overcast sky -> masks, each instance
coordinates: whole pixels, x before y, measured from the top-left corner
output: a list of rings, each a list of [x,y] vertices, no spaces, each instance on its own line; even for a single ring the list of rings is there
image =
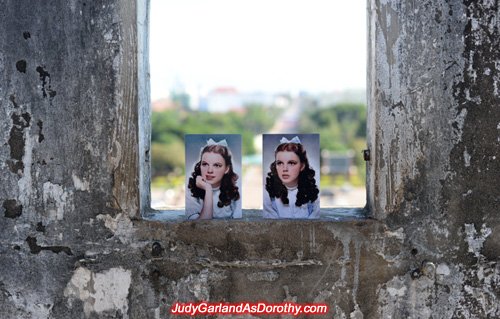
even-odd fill
[[[206,91],[219,87],[235,87],[238,91],[293,92],[304,90],[313,93],[365,88],[366,82],[366,0],[253,0],[249,1],[233,0],[151,0],[150,50],[152,100],[168,95],[170,89],[177,84],[187,88],[198,87]]]

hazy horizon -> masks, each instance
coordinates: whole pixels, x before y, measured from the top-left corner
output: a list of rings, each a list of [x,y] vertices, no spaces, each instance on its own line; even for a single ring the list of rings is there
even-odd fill
[[[198,0],[151,0],[150,52],[152,100],[167,96],[169,91],[177,87],[200,92],[208,92],[219,87],[231,87],[240,92],[285,93],[296,93],[302,91],[313,93],[366,89],[366,3],[362,1],[345,2],[326,0],[294,1],[275,0],[271,1],[257,0],[250,2],[238,2],[226,0],[213,0],[209,2]]]

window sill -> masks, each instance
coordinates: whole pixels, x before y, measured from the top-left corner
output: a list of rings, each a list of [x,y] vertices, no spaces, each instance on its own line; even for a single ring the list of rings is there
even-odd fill
[[[305,219],[283,219],[279,220],[273,219],[264,219],[262,216],[262,209],[243,209],[242,213],[243,217],[238,219],[234,219],[210,220],[210,222],[231,221],[231,222],[252,221],[275,222],[279,221],[302,222],[309,221],[314,222],[318,221],[325,222],[355,222],[371,220],[367,215],[366,211],[361,207],[330,207],[321,209],[321,215],[320,219],[313,219],[309,220]],[[159,208],[161,209],[151,209],[144,214],[143,219],[149,221],[158,221],[166,223],[176,223],[190,221],[185,218],[185,211],[182,209],[171,209],[173,210]]]

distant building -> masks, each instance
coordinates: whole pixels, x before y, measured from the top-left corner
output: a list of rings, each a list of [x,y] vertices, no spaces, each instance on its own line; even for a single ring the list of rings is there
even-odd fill
[[[206,96],[206,110],[210,112],[226,112],[231,110],[240,109],[247,105],[254,104],[269,106],[277,105],[283,107],[289,106],[290,102],[285,96],[277,94],[273,94],[261,92],[244,93],[238,92],[234,87],[221,87],[215,89]]]
[[[233,87],[219,87],[207,93],[199,87],[192,87],[187,89],[183,89],[172,90],[168,98],[152,101],[152,109],[155,111],[162,111],[166,109],[170,109],[176,106],[195,111],[214,112],[219,112],[223,113],[236,110],[241,109],[248,105],[254,104],[268,106],[289,107],[291,102],[290,98],[287,94],[259,92],[243,93],[238,91]]]
[[[207,110],[210,112],[226,112],[232,109],[242,108],[243,104],[243,100],[242,95],[238,93],[236,89],[231,87],[221,87],[217,88],[208,94],[206,98],[207,100]]]

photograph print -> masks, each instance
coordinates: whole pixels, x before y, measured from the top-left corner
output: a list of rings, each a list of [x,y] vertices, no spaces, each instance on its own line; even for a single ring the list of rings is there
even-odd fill
[[[185,209],[187,219],[224,219],[241,218],[242,214],[241,199],[241,135],[237,134],[185,134],[186,182]]]
[[[319,193],[320,177],[320,161],[319,134],[263,134],[263,179],[264,183],[263,198],[263,217],[278,219],[318,219],[320,215],[320,197]]]

